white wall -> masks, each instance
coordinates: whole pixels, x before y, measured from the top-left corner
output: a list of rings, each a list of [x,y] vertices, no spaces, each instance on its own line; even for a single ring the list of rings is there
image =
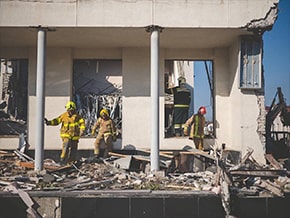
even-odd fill
[[[175,1],[171,0],[167,1],[161,0],[146,0],[130,1],[100,0],[84,1],[78,0],[74,1],[70,0],[61,0],[63,1],[53,0],[48,2],[44,1],[18,1],[0,1],[0,26],[8,26],[17,24],[19,26],[36,26],[40,25],[45,26],[84,26],[88,27],[93,26],[116,26],[129,27],[136,26],[143,27],[151,24],[160,25],[164,27],[238,27],[246,25],[249,21],[254,19],[263,18],[271,6],[273,6],[273,2],[278,2],[278,0],[227,0],[219,1],[215,0],[211,1],[181,0]],[[244,8],[247,10],[240,10]]]
[[[224,38],[215,36],[214,28],[225,31],[226,36],[233,27],[238,29],[254,19],[264,18],[275,0],[250,0],[198,1],[194,0],[166,1],[161,0],[127,1],[102,0],[82,1],[63,0],[59,2],[53,0],[48,3],[44,1],[0,1],[0,27],[25,27],[34,26],[77,27],[126,27],[143,27],[154,24],[164,27],[173,27],[179,30],[183,27],[191,27],[192,41],[196,40],[196,33],[200,31],[205,35],[203,42],[209,40],[213,43]],[[46,91],[45,115],[50,119],[64,112],[64,105],[70,98],[72,86],[72,64],[74,58],[115,58],[122,59],[123,67],[123,134],[122,147],[132,145],[139,148],[150,148],[151,137],[150,66],[150,45],[149,38],[147,47],[122,47],[104,46],[97,36],[91,35],[90,39],[96,39],[97,44],[92,48],[83,46],[80,38],[76,47],[63,47],[67,38],[58,38],[53,42],[60,47],[47,48]],[[201,47],[195,44],[193,48],[184,48],[181,40],[183,35],[188,33],[186,29],[179,31],[168,28],[168,32],[176,31],[176,34],[168,34],[177,42],[166,48],[160,47],[160,64],[164,63],[164,59],[210,59],[214,61],[217,134],[217,145],[224,143],[229,147],[245,152],[248,146],[255,148],[255,156],[260,162],[263,149],[257,133],[256,134],[258,111],[257,97],[255,92],[243,92],[238,88],[239,80],[239,52],[238,31],[231,31],[232,45],[227,41],[226,46],[213,47],[212,45]],[[14,48],[1,45],[0,52],[0,58],[29,58],[29,140],[33,149],[35,140],[35,112],[36,51],[35,47]],[[163,70],[161,66],[160,69],[160,133],[161,149],[169,149],[180,148],[192,142],[186,139],[177,140],[163,139],[164,127]],[[59,127],[45,127],[45,149],[60,149]],[[80,149],[92,148],[93,139],[80,139]],[[15,148],[15,140],[0,139],[1,149],[6,143]],[[166,42],[167,38],[161,35],[161,43]],[[207,33],[206,27],[215,27]],[[53,31],[48,39],[54,39]],[[129,40],[123,36],[122,40]],[[139,39],[135,38],[137,45]],[[171,37],[170,42],[174,42]],[[36,37],[34,43],[36,46]]]
[[[220,147],[223,142],[228,146],[232,145],[231,137],[232,139],[231,122],[231,113],[230,100],[229,98],[232,84],[231,79],[234,73],[231,73],[228,66],[229,60],[229,53],[228,48],[222,48],[218,49],[215,49],[214,72],[215,72],[214,81],[215,90],[216,106],[216,125],[217,145]]]
[[[70,98],[71,90],[71,85],[72,67],[73,59],[98,58],[114,58],[122,59],[123,71],[123,110],[122,141],[118,141],[115,146],[119,148],[124,147],[133,146],[140,149],[151,147],[151,128],[150,73],[150,53],[149,48],[98,49],[47,48],[47,52],[46,87],[45,116],[50,119],[55,117],[65,111],[64,106]],[[255,93],[243,93],[238,89],[239,75],[239,56],[238,58],[239,47],[238,38],[230,48],[206,49],[160,49],[160,56],[160,149],[180,149],[186,145],[193,145],[192,141],[186,138],[182,139],[164,139],[164,107],[163,86],[164,82],[163,69],[163,65],[165,59],[212,59],[214,62],[216,105],[217,139],[217,144],[220,146],[223,142],[229,148],[246,152],[248,146],[254,148],[255,152],[255,157],[262,162],[261,156],[263,149],[257,133],[256,134],[258,112],[257,99]],[[29,58],[29,141],[33,149],[35,142],[35,94],[36,86],[35,82],[36,72],[36,48],[30,48],[12,52],[8,49],[12,56],[23,53],[22,57]],[[61,141],[59,137],[59,127],[52,127],[45,127],[45,149],[61,149]],[[79,149],[93,149],[94,138],[81,138],[79,145]],[[18,142],[14,138],[9,146],[17,146]],[[0,142],[7,144],[7,139]]]
[[[132,145],[136,147],[140,146],[143,147],[150,146],[151,128],[150,122],[151,118],[150,83],[150,53],[149,49],[145,48],[128,48],[123,50],[123,119],[122,123],[123,145],[124,146]]]
[[[254,149],[253,157],[258,161],[264,163],[264,148],[257,132],[258,121],[257,121],[259,113],[258,100],[256,91],[242,91],[239,87],[240,68],[239,55],[239,40],[237,39],[229,49],[217,49],[216,52],[215,70],[216,80],[215,82],[216,86],[216,94],[217,140],[219,146],[223,143],[225,143],[227,148],[230,148],[235,150],[239,150],[244,154],[247,152],[248,148]]]

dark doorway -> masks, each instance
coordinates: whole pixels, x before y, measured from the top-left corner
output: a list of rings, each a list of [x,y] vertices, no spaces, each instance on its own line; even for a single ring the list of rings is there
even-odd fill
[[[4,136],[7,135],[15,135],[26,134],[27,130],[27,123],[28,87],[28,60],[24,59],[1,59],[0,78],[0,121],[0,135]]]
[[[197,112],[200,106],[206,107],[207,112],[205,116],[206,120],[205,134],[212,136],[214,135],[214,97],[213,70],[213,61],[209,60],[200,61],[186,60],[166,60],[165,63],[165,121],[165,137],[167,138],[179,136],[182,136],[182,134],[176,134],[175,128],[176,124],[174,122],[174,92],[173,90],[179,86],[179,79],[185,78],[186,83],[185,87],[190,93],[190,102],[184,101],[180,105],[185,107],[188,103],[188,110],[186,113],[186,117],[188,118],[192,115]]]

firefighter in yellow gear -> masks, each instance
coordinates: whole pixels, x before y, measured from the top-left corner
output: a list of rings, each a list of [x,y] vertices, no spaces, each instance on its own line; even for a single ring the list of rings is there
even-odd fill
[[[206,114],[206,108],[203,106],[201,106],[198,111],[198,113],[193,115],[188,119],[184,125],[184,135],[186,136],[188,135],[189,127],[190,129],[190,133],[189,138],[193,140],[196,148],[200,150],[203,150],[204,148],[204,142],[203,144],[204,135],[205,119],[204,114]]]
[[[93,137],[98,129],[98,133],[94,144],[94,155],[97,157],[101,156],[100,155],[100,146],[102,141],[104,141],[105,145],[105,150],[103,156],[105,158],[106,158],[110,155],[108,153],[112,151],[113,141],[116,141],[116,126],[114,121],[110,118],[109,113],[107,109],[103,109],[99,112],[100,116],[92,128],[92,135]]]
[[[80,138],[83,134],[85,130],[85,121],[76,111],[76,106],[74,102],[73,101],[69,101],[66,105],[65,107],[67,111],[56,118],[55,118],[51,120],[47,120],[45,117],[45,124],[48,125],[55,126],[61,124],[60,132],[60,136],[62,140],[62,151],[60,157],[62,163],[71,163],[75,161],[77,152],[78,144]]]

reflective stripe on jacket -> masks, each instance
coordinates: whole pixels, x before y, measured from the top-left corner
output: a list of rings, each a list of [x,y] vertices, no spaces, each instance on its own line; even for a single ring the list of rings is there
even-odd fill
[[[70,116],[68,112],[65,112],[58,117],[50,121],[49,120],[49,125],[57,125],[61,124],[60,133],[60,137],[63,138],[68,138],[72,140],[78,140],[80,137],[80,132],[84,132],[85,128],[85,122],[83,118],[78,114],[76,114],[76,113]]]
[[[190,138],[196,137],[197,138],[204,138],[204,133],[205,121],[205,117],[203,115],[199,114],[194,114],[196,115],[191,116],[186,122],[184,126],[187,128],[190,126],[191,126],[190,133]]]
[[[102,135],[106,136],[114,134],[116,134],[116,130],[115,123],[111,118],[109,118],[106,120],[100,117],[99,117],[96,122],[92,129],[93,134],[96,130],[97,129],[99,129],[98,134],[98,135]]]

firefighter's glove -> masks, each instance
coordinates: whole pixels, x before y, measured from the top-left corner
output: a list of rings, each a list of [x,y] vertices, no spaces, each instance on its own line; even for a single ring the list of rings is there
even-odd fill
[[[47,118],[44,118],[44,121],[46,125],[49,125],[49,120],[48,122]]]
[[[188,136],[188,128],[186,127],[185,126],[183,130],[184,136]]]
[[[94,136],[96,132],[97,131],[93,130],[92,129],[91,136]]]
[[[117,139],[117,138],[116,134],[113,134],[112,136],[112,140],[114,143]]]

